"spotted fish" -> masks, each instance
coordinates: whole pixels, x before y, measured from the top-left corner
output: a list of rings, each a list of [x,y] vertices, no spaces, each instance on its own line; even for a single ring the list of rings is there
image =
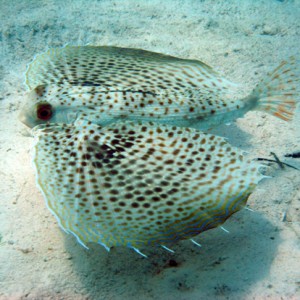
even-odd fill
[[[148,122],[136,122],[126,121],[113,123],[104,127],[89,121],[78,120],[72,124],[44,124],[36,126],[33,130],[36,139],[34,158],[38,184],[45,198],[49,208],[55,216],[64,230],[75,235],[80,243],[85,246],[90,242],[101,244],[108,250],[113,246],[126,246],[144,255],[140,250],[150,245],[161,246],[167,249],[178,240],[189,239],[202,232],[219,226],[234,213],[244,207],[248,197],[262,176],[259,171],[259,165],[245,157],[242,151],[228,144],[224,138],[204,133],[196,129]]]
[[[29,66],[26,75],[26,84],[30,92],[25,106],[21,114],[21,120],[30,127],[45,123],[62,123],[71,124],[80,117],[99,125],[104,126],[121,120],[142,121],[153,121],[160,123],[189,127],[194,127],[205,130],[220,124],[230,122],[243,115],[250,110],[262,110],[287,121],[292,119],[296,105],[299,101],[300,87],[300,75],[299,60],[292,58],[281,63],[278,67],[259,83],[250,95],[242,99],[236,97],[236,85],[220,76],[209,66],[199,61],[183,59],[143,50],[112,47],[104,47],[87,46],[79,47],[69,46],[64,48],[52,49],[43,54],[37,56]]]

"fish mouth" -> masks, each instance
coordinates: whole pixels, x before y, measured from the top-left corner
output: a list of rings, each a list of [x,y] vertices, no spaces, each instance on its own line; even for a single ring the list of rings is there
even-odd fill
[[[22,123],[27,127],[30,129],[31,129],[36,126],[40,124],[37,119],[32,117],[31,114],[30,115],[24,107],[23,110],[21,110],[18,116],[18,120]]]
[[[26,126],[30,128],[33,128],[35,125],[32,120],[31,121],[29,117],[28,119],[28,116],[23,112],[25,111],[21,111],[18,116],[18,120]]]

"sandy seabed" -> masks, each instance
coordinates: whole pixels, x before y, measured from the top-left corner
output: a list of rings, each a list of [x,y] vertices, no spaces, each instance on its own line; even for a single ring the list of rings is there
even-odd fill
[[[99,245],[91,245],[88,251],[77,243],[74,237],[63,233],[46,207],[43,199],[35,184],[34,172],[31,163],[30,151],[32,139],[17,118],[25,98],[24,73],[27,65],[35,55],[51,47],[59,47],[67,44],[82,45],[89,43],[95,45],[111,45],[140,48],[177,56],[202,60],[221,72],[225,77],[241,84],[241,95],[246,95],[265,74],[291,55],[299,56],[300,44],[300,1],[250,0],[246,1],[180,0],[151,1],[59,0],[30,1],[0,0],[0,153],[0,299],[191,299],[300,299],[300,172],[290,168],[281,169],[274,164],[270,169],[271,179],[263,179],[249,199],[248,205],[253,211],[243,210],[236,214],[223,225],[230,233],[215,229],[204,233],[195,238],[203,247],[199,248],[186,240],[174,246],[175,255],[162,249],[146,249],[149,259],[144,259],[130,249],[114,248],[108,253]],[[300,168],[299,159],[284,159],[284,154],[300,150],[299,108],[293,122],[287,123],[260,112],[250,112],[234,124],[215,129],[214,133],[226,136],[232,144],[246,150],[254,157],[272,158],[269,153],[274,151],[281,160]]]

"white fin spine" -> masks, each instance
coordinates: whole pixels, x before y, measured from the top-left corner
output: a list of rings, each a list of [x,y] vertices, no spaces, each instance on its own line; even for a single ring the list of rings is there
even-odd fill
[[[225,232],[229,234],[231,232],[229,231],[225,228],[222,226],[219,227]]]
[[[110,247],[107,246],[107,245],[100,241],[98,241],[98,244],[102,246],[106,249],[107,252],[110,252]]]
[[[189,240],[194,244],[199,247],[201,247],[203,246],[194,240],[192,239]]]
[[[148,258],[148,256],[144,254],[138,249],[134,247],[129,247],[132,249],[137,253],[142,256],[146,258]]]
[[[163,245],[161,245],[161,247],[168,251],[172,253],[175,253],[175,251]]]
[[[254,212],[254,210],[246,206],[244,208],[249,211]]]

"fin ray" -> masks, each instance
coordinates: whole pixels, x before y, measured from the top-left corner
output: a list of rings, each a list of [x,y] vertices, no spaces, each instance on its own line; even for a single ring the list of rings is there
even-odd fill
[[[266,78],[261,81],[250,96],[258,100],[257,105],[255,109],[266,112],[283,120],[288,121],[292,120],[297,105],[300,101],[300,60],[294,57],[290,57],[287,61],[283,61],[274,71],[268,74]]]

